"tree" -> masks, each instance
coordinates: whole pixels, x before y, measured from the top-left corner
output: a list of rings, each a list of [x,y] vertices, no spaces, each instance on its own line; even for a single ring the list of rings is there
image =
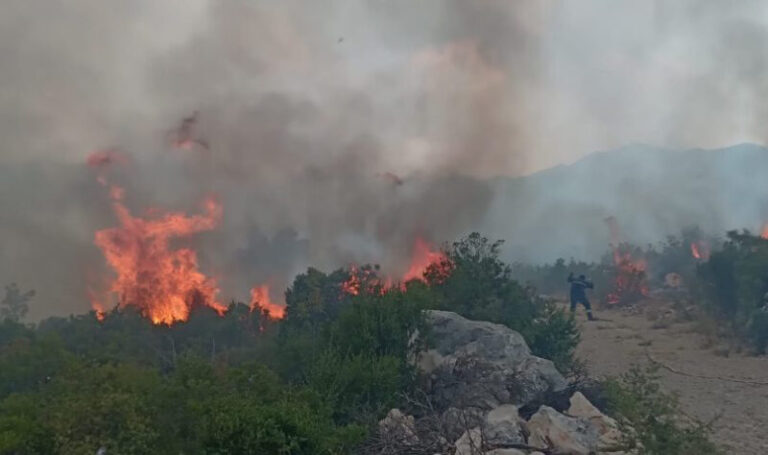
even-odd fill
[[[553,360],[560,369],[568,370],[573,363],[573,352],[579,340],[579,332],[572,317],[565,314],[545,299],[539,297],[533,288],[522,285],[512,278],[512,268],[499,258],[503,241],[492,241],[478,233],[473,233],[453,243],[446,253],[446,259],[429,267],[425,276],[430,287],[437,295],[439,309],[457,312],[467,318],[501,323],[521,333],[525,338],[534,354]]]
[[[22,293],[15,282],[5,286],[5,296],[1,302],[0,300],[0,317],[16,322],[21,321],[26,315],[28,311],[28,303],[35,294],[35,290],[31,290]]]

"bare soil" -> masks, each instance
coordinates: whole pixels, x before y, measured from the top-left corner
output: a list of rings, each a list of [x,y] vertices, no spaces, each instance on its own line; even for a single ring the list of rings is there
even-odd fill
[[[683,322],[662,302],[642,302],[632,310],[616,309],[596,311],[599,321],[587,322],[583,312],[577,314],[582,326],[582,339],[577,355],[585,361],[592,376],[615,376],[627,371],[632,364],[647,365],[653,359],[679,372],[678,374],[661,367],[659,371],[663,388],[679,395],[683,411],[689,415],[705,422],[715,419],[713,439],[729,454],[768,455],[768,357],[750,355],[720,341],[714,343],[698,331],[694,322]],[[767,383],[762,385],[737,382],[742,380]],[[708,379],[694,376],[716,377],[719,379]]]

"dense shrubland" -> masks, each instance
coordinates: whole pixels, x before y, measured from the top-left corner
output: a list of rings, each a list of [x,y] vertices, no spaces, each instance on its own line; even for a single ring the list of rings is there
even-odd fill
[[[408,359],[429,343],[429,332],[422,309],[452,310],[469,318],[489,320],[509,326],[523,334],[535,354],[553,360],[564,373],[574,366],[573,352],[580,336],[573,319],[533,289],[513,279],[513,269],[499,259],[500,242],[493,242],[475,233],[445,248],[446,260],[427,269],[424,281],[415,280],[384,292],[375,267],[324,272],[311,268],[297,277],[286,292],[286,317],[279,322],[233,301],[223,318],[208,308],[195,309],[187,322],[168,327],[154,325],[131,309],[109,312],[101,323],[92,314],[47,319],[34,326],[19,322],[32,295],[13,287],[6,290],[7,312],[0,326],[0,454],[61,453],[94,453],[103,446],[110,453],[207,453],[334,454],[353,453],[388,409],[400,405],[419,388],[419,378]],[[357,274],[364,292],[354,295],[340,291],[352,272]]]
[[[656,455],[720,454],[720,450],[707,438],[711,430],[709,424],[694,420],[682,413],[677,397],[661,389],[654,368],[644,370],[636,366],[619,377],[606,380],[602,385],[601,391],[609,412],[617,417],[626,439],[623,444],[632,448],[641,448],[641,454]]]
[[[727,233],[725,239],[705,238],[698,229],[687,229],[677,236],[669,236],[666,241],[643,248],[626,244],[620,246],[621,251],[628,252],[635,258],[645,261],[647,273],[644,277],[654,298],[654,291],[671,290],[666,276],[671,273],[679,276],[681,292],[668,294],[663,297],[695,310],[695,318],[710,332],[715,331],[716,335],[744,344],[757,353],[764,354],[768,348],[768,240],[747,231]],[[564,294],[567,288],[563,278],[571,271],[585,274],[595,282],[595,301],[605,304],[606,296],[614,286],[617,268],[613,262],[611,253],[607,253],[599,263],[588,263],[558,259],[555,263],[542,265],[512,264],[512,276],[548,294]],[[700,258],[694,257],[691,245],[699,245]]]
[[[712,254],[710,260],[699,267],[696,292],[697,302],[701,304],[708,316],[714,319],[721,334],[748,343],[757,353],[764,354],[768,345],[768,240],[745,231],[741,232],[732,231],[728,233],[722,248]]]

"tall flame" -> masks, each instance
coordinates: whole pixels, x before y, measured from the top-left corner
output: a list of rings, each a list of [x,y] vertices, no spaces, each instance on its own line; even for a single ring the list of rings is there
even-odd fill
[[[253,287],[250,291],[251,300],[250,305],[251,311],[258,309],[264,312],[267,312],[270,317],[274,319],[283,319],[285,315],[285,306],[272,302],[269,293],[269,287],[266,283],[258,286]]]
[[[215,279],[208,277],[199,271],[196,251],[189,248],[170,249],[169,240],[213,229],[221,221],[222,207],[214,198],[208,198],[203,202],[205,214],[190,216],[177,212],[164,213],[150,219],[133,216],[123,202],[123,189],[111,184],[110,193],[113,208],[120,226],[96,231],[94,243],[100,248],[116,275],[109,288],[109,292],[117,295],[119,306],[132,305],[138,307],[141,313],[157,324],[170,324],[187,319],[192,308],[196,306],[209,306],[222,315],[226,309],[215,297],[219,290]],[[104,303],[94,302],[97,317],[103,314]]]
[[[435,249],[426,241],[422,237],[417,237],[414,243],[410,265],[403,277],[401,281],[406,282],[414,279],[418,280],[425,281],[424,275],[428,268],[432,264],[439,264],[446,260],[447,256],[442,251]]]

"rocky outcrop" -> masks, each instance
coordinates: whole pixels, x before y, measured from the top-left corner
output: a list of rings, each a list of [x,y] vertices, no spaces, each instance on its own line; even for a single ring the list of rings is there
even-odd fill
[[[486,416],[482,427],[484,440],[486,445],[493,446],[507,447],[515,445],[521,445],[526,443],[525,434],[523,427],[525,423],[519,416],[517,408],[513,405],[503,405],[490,411]]]
[[[403,414],[400,410],[395,408],[389,411],[386,417],[379,422],[379,434],[382,439],[394,445],[412,446],[419,444],[419,439],[417,435],[415,424],[415,420],[413,416]]]
[[[483,444],[482,431],[480,428],[473,428],[462,434],[455,444],[455,450],[454,455],[477,455],[482,453]]]
[[[603,453],[607,449],[615,450],[622,438],[617,422],[602,413],[579,392],[573,393],[566,405],[566,381],[550,361],[533,356],[521,335],[504,326],[487,322],[468,320],[454,313],[430,310],[426,316],[431,325],[430,336],[431,348],[414,361],[428,379],[427,395],[424,402],[414,408],[422,412],[417,419],[394,409],[379,423],[379,454],[510,455],[580,455]],[[570,404],[568,410],[562,413],[547,404],[563,409]],[[524,407],[524,414],[531,417],[523,420],[519,410]]]
[[[488,322],[468,320],[452,312],[438,311],[427,311],[427,317],[431,330],[430,334],[433,347],[421,355],[417,364],[420,370],[429,375],[431,382],[431,392],[437,406],[464,408],[471,406],[489,409],[505,404],[523,405],[542,398],[548,393],[565,390],[566,381],[550,361],[533,356],[521,335],[505,326]]]
[[[540,447],[547,447],[559,454],[568,455],[588,455],[597,451],[599,435],[597,429],[592,426],[588,420],[576,417],[566,416],[547,406],[543,406],[528,421],[527,427],[530,432],[528,442],[531,446]]]
[[[590,402],[586,398],[581,392],[575,392],[570,400],[570,406],[566,413],[571,416],[586,419],[595,428],[599,435],[598,450],[602,451],[609,450],[620,445],[622,441],[622,434],[619,429],[618,423],[612,418],[605,415],[600,411]]]

